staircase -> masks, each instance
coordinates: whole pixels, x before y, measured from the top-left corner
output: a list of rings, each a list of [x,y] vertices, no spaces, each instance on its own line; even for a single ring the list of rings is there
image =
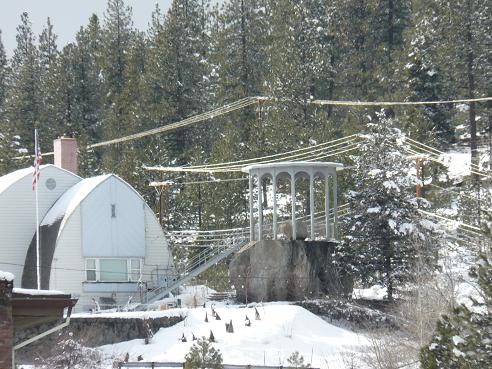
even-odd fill
[[[250,242],[245,232],[240,231],[232,237],[230,233],[225,237],[215,234],[212,238],[208,238],[210,243],[205,249],[188,260],[185,265],[181,268],[172,282],[165,286],[161,286],[146,293],[144,301],[148,304],[157,301],[166,297],[169,293],[188,281],[197,276],[238,250],[242,247]]]

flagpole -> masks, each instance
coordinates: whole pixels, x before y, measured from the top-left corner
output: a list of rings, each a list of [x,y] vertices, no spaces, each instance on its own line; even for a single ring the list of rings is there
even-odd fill
[[[35,192],[36,214],[36,255],[37,277],[37,289],[40,290],[41,288],[40,265],[40,250],[39,227],[39,211],[38,192],[38,188],[37,177],[36,180]],[[37,129],[35,129],[35,148],[36,152],[35,155],[37,159],[39,145],[38,138]]]

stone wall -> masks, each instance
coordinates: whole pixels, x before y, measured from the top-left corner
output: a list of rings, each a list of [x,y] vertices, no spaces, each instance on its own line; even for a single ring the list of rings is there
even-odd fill
[[[0,279],[0,369],[12,369],[12,357],[13,335],[13,325],[11,301],[13,282],[4,279]]]
[[[59,341],[69,337],[84,346],[89,347],[94,347],[136,339],[144,339],[147,331],[144,319],[136,318],[114,318],[88,317],[86,318],[72,318],[69,326],[38,341],[21,349],[17,354],[17,359],[30,361],[37,357],[45,357],[55,350]],[[184,316],[176,316],[154,317],[147,320],[154,334],[161,328],[169,327],[182,321]],[[17,342],[21,341],[40,333],[52,327],[52,325],[42,325],[29,329],[16,332],[15,338]],[[4,369],[1,365],[0,369]]]
[[[259,301],[278,301],[282,300],[295,301],[314,298],[327,295],[337,296],[344,295],[350,295],[352,290],[352,280],[349,276],[340,274],[333,263],[335,244],[330,242],[310,241],[265,240],[257,242],[254,246],[238,252],[234,257],[229,267],[230,278],[235,287],[238,300],[244,302]]]

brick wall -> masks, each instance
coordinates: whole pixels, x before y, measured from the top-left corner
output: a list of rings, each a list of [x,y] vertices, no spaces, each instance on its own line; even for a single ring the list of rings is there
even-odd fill
[[[12,369],[12,357],[13,335],[13,326],[11,300],[13,284],[14,282],[0,279],[0,369]]]

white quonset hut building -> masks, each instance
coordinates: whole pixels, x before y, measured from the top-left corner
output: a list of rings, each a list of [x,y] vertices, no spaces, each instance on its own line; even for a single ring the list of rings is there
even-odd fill
[[[115,175],[110,174],[84,179],[69,171],[53,165],[42,165],[38,190],[40,225],[41,285],[42,289],[60,290],[80,299],[75,310],[87,310],[94,307],[93,298],[101,304],[108,303],[119,305],[125,304],[131,295],[134,301],[138,301],[146,290],[167,284],[169,276],[173,274],[173,262],[166,238],[153,212],[140,195],[127,183]],[[32,167],[16,171],[0,178],[0,268],[14,274],[17,287],[36,288],[37,281],[36,262],[36,236],[35,194],[32,188]]]

